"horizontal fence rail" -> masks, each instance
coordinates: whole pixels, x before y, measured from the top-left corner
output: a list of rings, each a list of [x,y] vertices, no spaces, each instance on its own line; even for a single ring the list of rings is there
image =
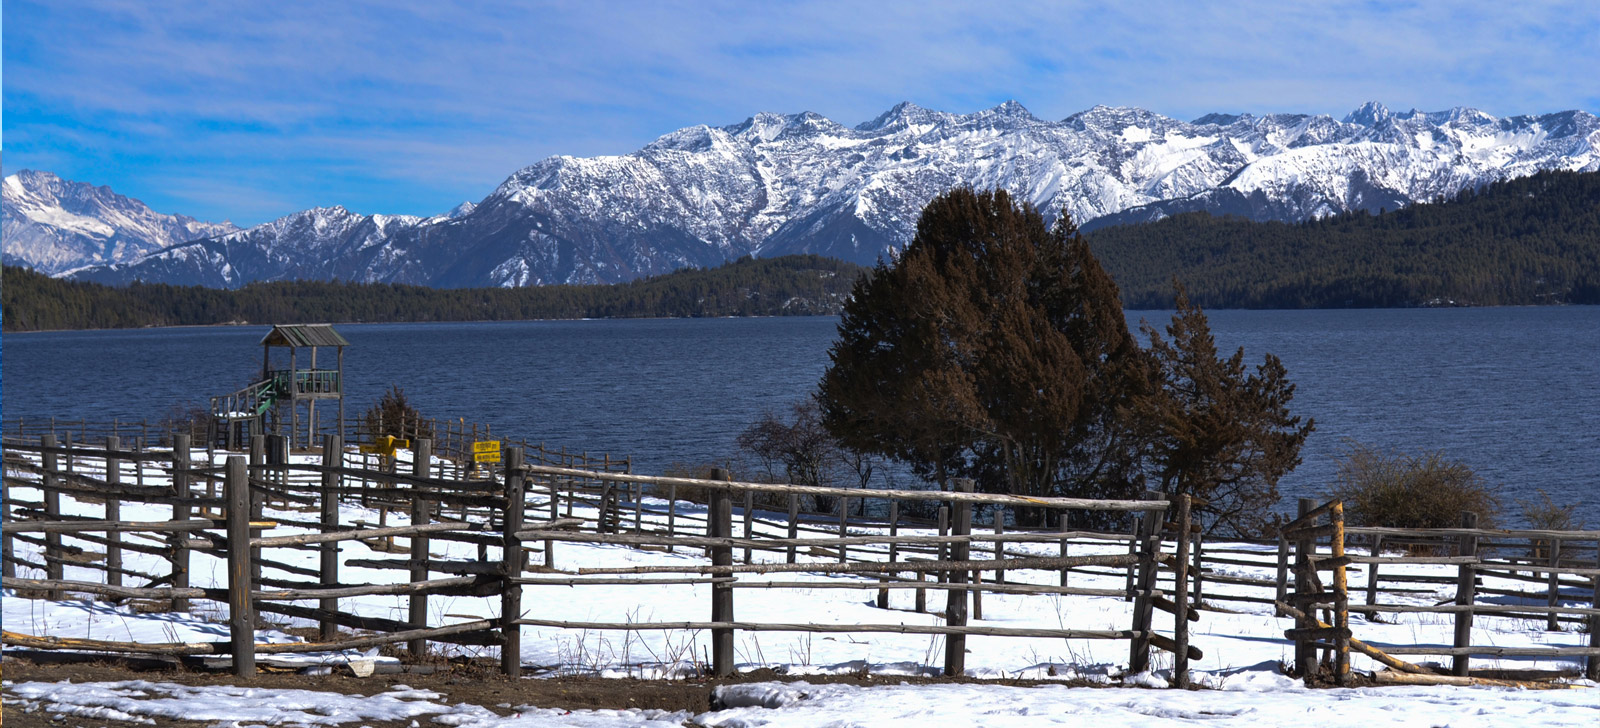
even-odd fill
[[[194,601],[228,605],[234,639],[195,645],[96,643],[101,651],[231,656],[240,674],[254,670],[254,656],[400,644],[411,660],[426,656],[429,642],[498,648],[505,672],[519,675],[522,627],[580,630],[678,630],[710,633],[708,672],[731,674],[737,632],[898,633],[944,636],[946,673],[963,674],[967,638],[1007,636],[1128,640],[1130,673],[1148,670],[1152,648],[1173,654],[1174,681],[1186,683],[1188,661],[1204,654],[1191,643],[1191,622],[1227,603],[1294,616],[1297,669],[1310,678],[1325,660],[1336,682],[1348,675],[1351,650],[1399,670],[1397,654],[1451,657],[1451,671],[1466,676],[1471,658],[1528,656],[1581,659],[1592,680],[1600,669],[1600,532],[1527,529],[1379,529],[1345,525],[1336,503],[1312,504],[1276,544],[1217,546],[1199,537],[1194,501],[1149,492],[1141,499],[1034,498],[975,492],[967,480],[947,491],[869,490],[781,484],[634,474],[630,460],[544,449],[505,439],[500,463],[472,464],[471,447],[490,435],[461,422],[424,421],[434,434],[451,439],[448,454],[424,438],[392,458],[328,437],[319,453],[292,452],[278,435],[253,438],[239,455],[196,447],[190,432],[148,437],[149,424],[59,422],[5,422],[4,580],[21,596],[59,599],[77,593],[186,611]],[[523,605],[523,590],[593,585],[707,587],[709,620],[569,621],[546,619]],[[943,624],[819,624],[735,618],[735,595],[754,589],[850,589],[876,593],[879,608],[910,591],[915,612],[938,615]],[[1131,621],[1120,629],[1032,629],[981,625],[984,594],[1120,598],[1132,603]],[[1474,618],[1534,620],[1551,630],[1587,630],[1588,646],[1502,647],[1470,643]],[[1455,644],[1373,646],[1358,639],[1362,621],[1433,613],[1456,622]],[[581,545],[700,555],[704,561],[561,569],[560,551]],[[1007,516],[1018,508],[1123,514],[1125,533],[1061,528],[1018,529]],[[430,596],[499,598],[501,617],[443,624],[428,612]],[[256,614],[317,624],[317,638],[292,645],[254,643]],[[339,599],[387,594],[409,601],[403,617],[375,617],[340,608]],[[191,586],[192,560],[199,553],[227,564],[227,587]],[[6,633],[5,643],[41,649],[87,649],[84,641]],[[340,575],[358,567],[402,573],[398,583],[350,584]],[[126,502],[171,509],[166,520],[128,520],[119,515]],[[432,557],[428,542],[468,544],[476,559]],[[338,544],[358,540],[389,557],[342,556]],[[103,506],[102,517],[64,513],[63,499]],[[280,555],[296,549],[317,552],[316,566],[294,565]],[[836,513],[806,513],[800,505],[817,496],[834,501]],[[376,517],[352,520],[340,504],[364,506]],[[840,577],[797,581],[757,577],[786,574]],[[1454,568],[1454,575],[1413,573],[1420,566]],[[851,516],[868,499],[878,517]],[[66,570],[98,575],[98,580],[66,579]],[[1074,574],[1102,580],[1089,586],[1071,583]],[[19,558],[17,543],[30,544],[30,559]],[[139,554],[138,569],[126,566],[126,554]],[[1418,603],[1443,593],[1445,604]]]

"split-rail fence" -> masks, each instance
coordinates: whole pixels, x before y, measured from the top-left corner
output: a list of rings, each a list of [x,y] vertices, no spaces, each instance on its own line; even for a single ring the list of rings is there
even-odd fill
[[[826,633],[899,632],[944,636],[946,673],[962,675],[967,638],[1008,636],[1127,640],[1134,673],[1149,668],[1152,648],[1172,654],[1175,682],[1186,683],[1188,662],[1203,655],[1192,642],[1190,623],[1227,604],[1266,604],[1297,622],[1284,636],[1296,644],[1295,669],[1310,681],[1329,671],[1337,684],[1347,680],[1352,649],[1405,674],[1433,673],[1396,655],[1451,656],[1451,673],[1468,677],[1470,657],[1579,658],[1591,680],[1600,672],[1600,531],[1480,530],[1468,514],[1459,529],[1378,529],[1345,526],[1341,504],[1306,502],[1276,543],[1212,545],[1202,538],[1193,500],[1150,493],[1142,500],[1029,499],[973,492],[960,480],[953,491],[872,491],[730,481],[724,471],[702,480],[633,474],[630,461],[517,444],[493,467],[470,465],[471,442],[461,440],[446,458],[434,457],[432,441],[418,440],[405,473],[395,459],[345,449],[337,438],[325,438],[320,460],[289,457],[283,443],[260,437],[238,455],[194,449],[190,433],[172,432],[166,448],[106,433],[99,444],[83,445],[84,434],[118,429],[80,426],[76,432],[6,434],[4,581],[20,595],[59,599],[72,592],[186,611],[193,599],[227,603],[233,639],[222,644],[118,644],[5,633],[7,644],[37,648],[229,656],[240,674],[252,671],[255,654],[323,651],[404,643],[408,656],[421,658],[430,642],[499,647],[505,672],[519,674],[521,628],[707,631],[712,635],[706,670],[723,675],[734,670],[733,637],[739,630]],[[804,624],[740,621],[733,608],[739,589],[842,588],[876,591],[879,606],[888,607],[890,591],[912,591],[917,611],[929,611],[928,595],[943,593],[943,624]],[[633,585],[708,585],[710,619],[688,622],[578,622],[541,619],[521,606],[526,588]],[[984,593],[1111,596],[1134,602],[1126,630],[1028,629],[979,625]],[[1351,613],[1378,621],[1383,614],[1434,613],[1456,620],[1453,645],[1370,645],[1360,640]],[[706,553],[711,563],[558,571],[562,542]],[[1588,647],[1504,647],[1471,644],[1473,617],[1537,619],[1552,629],[1585,628]],[[1124,513],[1125,531],[1009,529],[1008,511],[1020,507]],[[426,604],[432,595],[500,596],[501,616],[430,627]],[[289,644],[255,644],[258,613],[315,622],[319,639]],[[338,610],[338,599],[381,593],[408,597],[408,620],[384,619]],[[191,587],[189,563],[195,552],[226,560],[229,577],[226,588]],[[360,539],[393,550],[395,537],[409,539],[405,558],[340,560],[339,542]],[[339,580],[340,566],[407,571],[401,583],[347,585]],[[171,507],[170,521],[124,522],[119,507],[130,502]],[[477,560],[431,558],[429,539],[474,544]],[[855,575],[865,579],[789,582],[740,578],[786,572]],[[105,504],[103,518],[63,516],[62,497]],[[277,549],[314,549],[321,555],[317,569],[275,559]],[[122,563],[125,551],[159,556],[170,568],[139,572]],[[376,523],[344,522],[340,502],[365,504],[379,513]],[[1411,575],[1396,567],[1413,564],[1453,564],[1457,577]],[[1069,583],[1073,573],[1116,577],[1123,588],[1090,588]],[[805,513],[801,505],[820,496],[837,502],[837,514]],[[1418,596],[1453,585],[1455,595],[1443,604],[1417,604]],[[66,580],[67,566],[99,571],[103,581]],[[849,516],[862,498],[874,500],[878,520]],[[1528,584],[1522,590],[1482,586],[1483,577]],[[38,562],[18,558],[17,541],[35,544]],[[1157,611],[1172,616],[1171,629],[1157,632]],[[18,486],[41,494],[38,500],[13,498]],[[262,577],[263,565],[298,579]],[[405,525],[389,525],[387,513],[404,513]],[[1364,587],[1350,587],[1349,576],[1364,571]],[[264,518],[268,504],[295,505]],[[1103,547],[1072,555],[1079,543]],[[280,525],[300,532],[270,535]]]

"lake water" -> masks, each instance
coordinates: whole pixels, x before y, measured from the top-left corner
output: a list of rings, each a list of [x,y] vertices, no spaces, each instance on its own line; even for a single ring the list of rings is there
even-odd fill
[[[1440,449],[1502,486],[1511,503],[1543,489],[1562,501],[1579,503],[1588,526],[1600,527],[1600,307],[1271,311],[1217,311],[1208,313],[1220,347],[1245,347],[1249,362],[1270,351],[1282,358],[1297,389],[1294,410],[1317,421],[1300,468],[1281,484],[1285,496],[1318,495],[1334,474],[1335,458],[1347,439],[1410,451]],[[817,318],[625,320],[476,323],[339,325],[353,345],[345,352],[351,417],[396,383],[425,415],[492,423],[496,433],[597,453],[634,456],[637,472],[657,472],[673,462],[709,462],[737,457],[734,436],[765,410],[779,410],[809,392],[824,370],[837,319]],[[144,330],[7,334],[3,343],[3,417],[158,419],[176,403],[199,404],[248,384],[261,365],[258,343],[266,327],[218,327]],[[1129,312],[1132,326],[1142,317],[1165,321],[1164,312]]]

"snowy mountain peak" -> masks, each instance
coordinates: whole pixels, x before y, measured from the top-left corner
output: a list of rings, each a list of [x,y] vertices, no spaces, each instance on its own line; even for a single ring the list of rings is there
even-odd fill
[[[1342,121],[1347,124],[1355,124],[1371,128],[1390,118],[1392,114],[1385,105],[1377,101],[1368,101],[1348,114]]]
[[[1192,121],[1191,124],[1198,126],[1228,126],[1239,122],[1242,120],[1248,120],[1253,117],[1249,114],[1241,114],[1209,113]]]
[[[1004,188],[1053,216],[1064,210],[1086,230],[1196,210],[1292,222],[1355,210],[1389,209],[1543,169],[1600,171],[1600,119],[1584,111],[1498,119],[1471,109],[1395,115],[1374,101],[1339,121],[1321,113],[1211,114],[1189,123],[1136,107],[1097,106],[1058,121],[1038,120],[1016,101],[965,114],[942,113],[905,102],[852,129],[814,113],[759,113],[731,126],[694,125],[668,133],[633,154],[583,158],[554,156],[519,170],[480,203],[451,217],[418,218],[356,215],[340,208],[321,208],[219,239],[175,249],[130,265],[79,274],[105,281],[241,282],[289,277],[387,281],[442,286],[614,282],[690,266],[713,266],[744,255],[823,254],[869,264],[910,242],[922,206],[951,187]]]
[[[862,123],[855,128],[860,131],[877,132],[926,125],[933,125],[945,120],[947,114],[927,109],[909,101],[902,101],[872,120]]]
[[[1035,120],[1034,116],[1019,102],[1015,100],[1008,100],[979,114],[1003,118],[1023,120]]]
[[[141,201],[118,194],[109,187],[67,180],[49,172],[25,169],[6,177],[0,188],[0,221],[5,263],[23,265],[54,274],[89,265],[125,262],[166,246],[238,230],[230,223],[208,223],[183,215],[166,215],[154,212]]]

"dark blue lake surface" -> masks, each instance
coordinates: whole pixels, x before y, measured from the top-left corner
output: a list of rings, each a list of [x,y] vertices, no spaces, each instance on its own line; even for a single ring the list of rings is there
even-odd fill
[[[1319,494],[1334,474],[1334,459],[1346,438],[1409,451],[1440,449],[1502,486],[1512,504],[1542,488],[1563,502],[1581,501],[1587,524],[1600,527],[1600,309],[1596,307],[1303,311],[1217,311],[1208,313],[1220,347],[1243,347],[1253,363],[1268,351],[1282,358],[1298,388],[1294,409],[1319,424],[1303,452],[1305,463],[1282,484],[1286,496]],[[658,472],[672,462],[706,462],[736,457],[735,435],[765,410],[779,410],[811,390],[825,367],[836,318],[770,318],[340,325],[352,345],[346,353],[350,415],[355,416],[394,383],[427,415],[493,423],[496,432],[574,449],[634,456],[638,472]],[[157,418],[177,403],[200,403],[249,383],[259,370],[263,326],[6,334],[3,355],[3,417]],[[1163,312],[1129,312],[1130,324],[1165,317]]]

